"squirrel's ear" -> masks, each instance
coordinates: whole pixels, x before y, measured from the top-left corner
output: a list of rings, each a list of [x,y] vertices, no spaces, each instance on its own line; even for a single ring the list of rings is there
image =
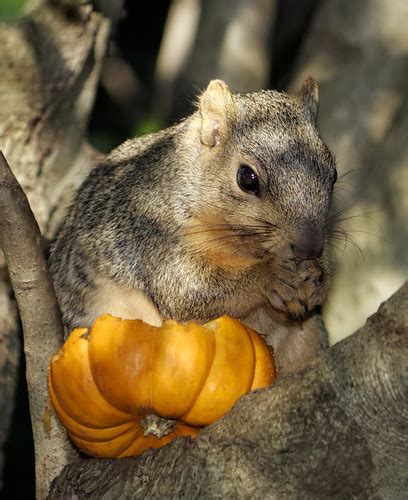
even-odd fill
[[[316,124],[317,118],[318,105],[319,97],[319,92],[318,85],[314,79],[309,76],[304,82],[301,89],[300,96],[307,110],[311,120],[313,124]]]
[[[233,97],[227,85],[221,80],[212,80],[204,92],[199,99],[199,109],[201,117],[201,142],[205,145],[212,147],[217,146],[226,139],[230,117],[234,109],[234,102]]]

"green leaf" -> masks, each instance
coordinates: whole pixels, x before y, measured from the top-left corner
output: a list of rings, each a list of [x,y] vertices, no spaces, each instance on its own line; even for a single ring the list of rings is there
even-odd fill
[[[0,21],[5,22],[11,23],[17,21],[21,13],[22,9],[25,4],[25,0],[0,0]]]

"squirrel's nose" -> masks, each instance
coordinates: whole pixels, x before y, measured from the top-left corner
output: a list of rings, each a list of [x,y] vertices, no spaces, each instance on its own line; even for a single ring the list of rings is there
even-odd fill
[[[295,238],[290,245],[292,251],[295,256],[303,260],[311,260],[320,257],[323,251],[324,241],[324,231],[318,229],[309,223],[303,223],[300,227]]]

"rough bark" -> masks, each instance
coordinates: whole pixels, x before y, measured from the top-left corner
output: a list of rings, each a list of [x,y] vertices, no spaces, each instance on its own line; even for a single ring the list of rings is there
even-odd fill
[[[195,440],[179,439],[158,451],[149,451],[140,457],[114,460],[80,459],[67,466],[52,484],[50,498],[65,496],[108,498],[198,498],[300,498],[305,499],[328,498],[406,498],[408,481],[408,281],[366,323],[358,332],[334,346],[303,372],[279,380],[272,387],[245,395],[226,416],[201,432]]]
[[[155,110],[161,118],[171,121],[186,115],[192,108],[196,92],[205,88],[209,81],[214,78],[224,79],[234,91],[243,92],[258,90],[266,86],[269,79],[271,35],[276,6],[276,0],[224,0],[221,9],[218,0],[207,0],[198,2],[191,0],[177,0],[171,10],[156,69],[156,83]],[[179,33],[178,26],[182,23],[186,8],[189,8],[188,48],[178,43]],[[178,56],[170,61],[166,56],[173,49],[178,51]]]
[[[58,305],[42,248],[40,231],[31,211],[26,197],[11,171],[2,153],[0,151],[0,212],[2,216],[0,220],[0,247],[3,253],[18,306],[24,333],[24,348],[31,420],[35,450],[36,484],[37,498],[45,498],[51,481],[59,472],[76,454],[57,418],[50,408],[47,387],[47,373],[50,358],[59,348],[63,341],[63,327]]]
[[[308,38],[303,46],[293,87],[297,88],[306,75],[312,74],[320,84],[320,98],[319,129],[338,159],[339,179],[335,193],[338,201],[336,210],[349,209],[339,214],[340,219],[353,217],[340,225],[347,231],[348,244],[345,249],[346,238],[338,233],[332,243],[338,248],[332,290],[325,310],[328,327],[336,339],[349,334],[361,325],[366,317],[374,311],[378,304],[398,287],[408,275],[408,227],[406,222],[408,218],[408,143],[406,139],[408,127],[408,38],[405,31],[408,21],[408,3],[404,0],[363,0],[356,2],[337,0],[330,0],[321,3]],[[349,240],[354,240],[361,251]]]
[[[44,237],[52,237],[72,191],[85,175],[95,156],[84,140],[86,128],[108,36],[108,22],[85,6],[66,11],[53,3],[44,1],[37,9],[30,11],[22,21],[19,29],[4,26],[0,33],[0,43],[7,48],[3,55],[2,86],[7,92],[2,92],[0,137],[3,151],[29,200]],[[10,66],[16,69],[10,72],[4,69]]]

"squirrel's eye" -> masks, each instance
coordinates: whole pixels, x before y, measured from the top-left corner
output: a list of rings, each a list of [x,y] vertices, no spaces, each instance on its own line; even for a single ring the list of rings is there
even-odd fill
[[[240,165],[237,172],[237,182],[239,187],[243,190],[254,194],[259,195],[260,189],[259,180],[257,175],[252,168],[247,165]]]

